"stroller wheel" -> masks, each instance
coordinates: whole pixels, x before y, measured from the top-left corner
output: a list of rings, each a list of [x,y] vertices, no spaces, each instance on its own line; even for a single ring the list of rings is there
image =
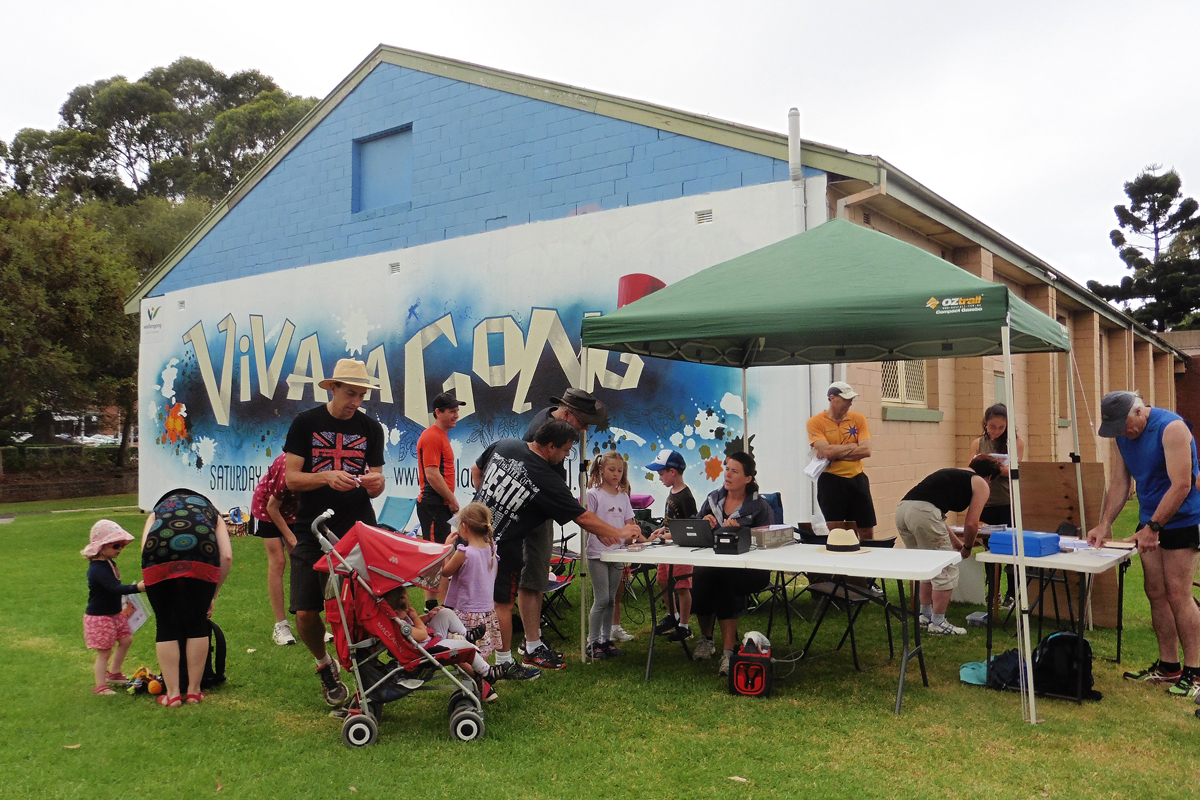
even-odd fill
[[[350,716],[345,720],[342,731],[342,741],[349,748],[362,747],[372,744],[376,740],[378,733],[377,723],[373,717],[363,714],[355,714]]]
[[[474,708],[475,706],[462,690],[457,689],[451,694],[448,706],[449,715],[452,719],[458,711],[463,708]]]
[[[482,738],[485,733],[485,729],[482,712],[472,707],[465,707],[456,712],[451,718],[450,723],[451,736],[460,741],[471,741]]]

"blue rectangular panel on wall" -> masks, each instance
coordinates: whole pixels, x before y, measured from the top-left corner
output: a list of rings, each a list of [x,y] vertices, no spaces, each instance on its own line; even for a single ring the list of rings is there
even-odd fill
[[[413,179],[412,128],[408,128],[354,141],[354,170],[353,213],[412,201]]]

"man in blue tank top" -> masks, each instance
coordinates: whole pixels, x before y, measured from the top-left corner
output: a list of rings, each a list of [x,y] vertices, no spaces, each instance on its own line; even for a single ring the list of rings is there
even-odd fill
[[[1100,436],[1114,439],[1121,458],[1112,458],[1111,483],[1105,496],[1099,524],[1087,533],[1090,545],[1101,546],[1112,537],[1112,524],[1128,498],[1131,479],[1136,483],[1140,520],[1131,540],[1136,542],[1143,563],[1145,590],[1151,606],[1152,621],[1159,648],[1159,659],[1145,670],[1124,673],[1126,679],[1174,683],[1167,691],[1177,697],[1196,697],[1200,690],[1200,612],[1192,596],[1192,584],[1200,554],[1200,492],[1197,488],[1197,447],[1186,421],[1172,412],[1148,406],[1134,392],[1118,391],[1107,394],[1102,400]],[[1183,653],[1182,666],[1179,660],[1180,647]]]

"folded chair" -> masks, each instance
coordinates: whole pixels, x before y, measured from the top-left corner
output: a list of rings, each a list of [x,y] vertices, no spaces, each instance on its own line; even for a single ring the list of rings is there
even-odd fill
[[[887,602],[886,583],[881,591],[873,586],[861,586],[849,583],[842,577],[809,584],[806,590],[818,599],[816,615],[810,636],[803,649],[806,657],[826,615],[831,607],[845,612],[847,621],[846,629],[834,650],[840,650],[846,641],[850,639],[853,662],[856,670],[863,671],[858,658],[854,626],[863,608],[874,600],[882,600],[885,606]],[[891,626],[891,616],[885,612],[884,616],[889,648],[889,662],[894,658],[894,644]],[[874,540],[861,540],[860,544],[865,547],[893,547],[895,538]]]

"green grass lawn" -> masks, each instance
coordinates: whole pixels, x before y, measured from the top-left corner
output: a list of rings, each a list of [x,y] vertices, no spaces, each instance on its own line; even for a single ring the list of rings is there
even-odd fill
[[[926,639],[930,688],[911,675],[902,717],[891,713],[899,665],[891,663],[856,674],[845,651],[779,669],[770,699],[732,698],[716,674],[717,662],[687,663],[677,645],[660,648],[652,681],[643,681],[648,615],[643,602],[627,607],[625,627],[639,632],[622,659],[584,666],[577,658],[577,641],[554,643],[568,654],[568,668],[531,683],[500,683],[500,701],[487,707],[485,740],[466,744],[450,740],[443,693],[410,698],[387,707],[376,746],[351,752],[340,743],[340,722],[328,717],[306,651],[272,645],[263,548],[259,539],[234,539],[235,566],[213,616],[229,636],[229,682],[198,707],[164,710],[145,696],[94,697],[91,693],[93,656],[82,645],[81,617],[86,600],[85,561],[77,554],[99,512],[22,516],[0,527],[9,595],[0,627],[4,643],[0,672],[6,702],[0,705],[0,797],[295,797],[782,797],[787,796],[875,798],[940,797],[1194,797],[1200,781],[1200,725],[1191,702],[1171,699],[1161,687],[1121,681],[1122,669],[1145,666],[1156,654],[1138,565],[1131,568],[1126,594],[1125,666],[1103,660],[1116,652],[1113,631],[1092,633],[1099,704],[1039,700],[1037,727],[1022,722],[1019,696],[960,684],[957,668],[984,655],[984,631],[973,628],[967,637]],[[865,610],[860,629],[861,652],[869,664],[887,657],[880,612]],[[125,670],[154,664],[153,621],[137,634]],[[139,576],[137,556],[130,551],[119,562],[129,583]],[[828,650],[840,632],[830,619],[814,649]],[[137,514],[111,513],[132,532],[142,528]],[[766,616],[751,616],[741,628],[766,629]],[[564,628],[572,636],[579,630],[577,605]],[[954,606],[950,616],[959,623],[971,607]],[[786,650],[786,638],[775,627],[775,647]],[[800,645],[810,629],[800,622]]]

